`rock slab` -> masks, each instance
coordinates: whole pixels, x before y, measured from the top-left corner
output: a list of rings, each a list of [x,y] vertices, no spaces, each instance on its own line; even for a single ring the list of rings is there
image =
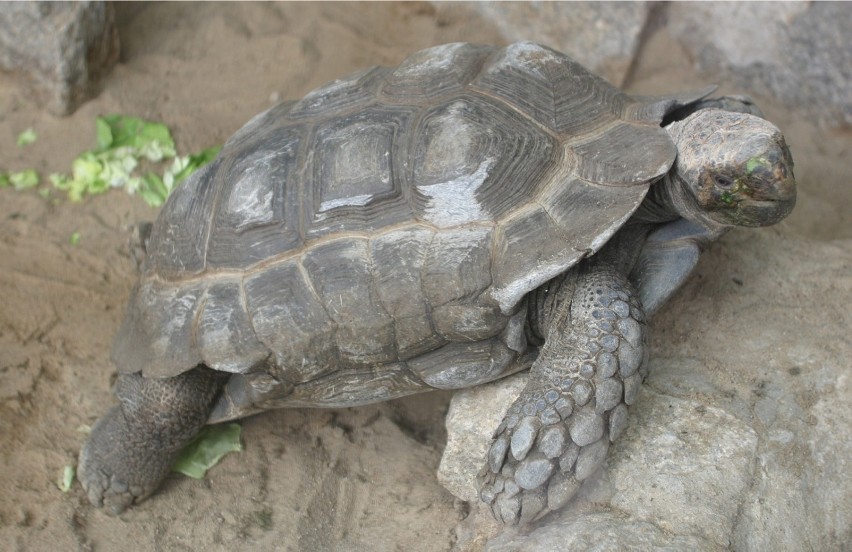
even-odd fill
[[[852,312],[833,298],[852,292],[852,240],[825,243],[799,238],[774,228],[756,231],[736,230],[714,245],[699,263],[696,275],[651,322],[652,348],[650,374],[630,412],[626,431],[611,447],[604,469],[588,480],[563,510],[546,517],[521,533],[497,533],[482,513],[459,532],[480,532],[467,542],[485,542],[486,551],[525,550],[843,550],[852,529],[852,483],[847,476],[852,452],[852,396],[848,376],[852,347],[846,331],[852,324]],[[475,496],[475,477],[484,462],[484,451],[504,410],[528,377],[523,373],[479,388],[466,390],[453,397],[447,423],[449,442],[441,466],[452,466],[453,477],[440,477],[450,491],[466,501]],[[471,507],[484,510],[475,499]]]
[[[118,59],[119,43],[112,4],[108,2],[3,2],[0,6],[0,69],[23,74],[51,113],[58,115],[68,115],[90,96],[94,83],[113,67]]]
[[[641,42],[641,35],[648,21],[652,2],[476,2],[469,4],[469,8],[475,10],[478,16],[495,25],[507,42],[530,40],[544,44],[573,57],[617,86],[621,86],[628,73]]]
[[[852,43],[849,38],[852,27],[852,10],[845,2],[702,2],[698,3],[672,3],[667,11],[668,29],[689,51],[701,70],[729,73],[743,86],[755,93],[774,96],[789,105],[815,113],[823,122],[852,124]]]

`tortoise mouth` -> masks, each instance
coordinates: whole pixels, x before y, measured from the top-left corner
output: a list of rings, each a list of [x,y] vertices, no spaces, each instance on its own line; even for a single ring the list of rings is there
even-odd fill
[[[754,227],[773,225],[779,222],[788,216],[795,206],[796,198],[794,193],[792,197],[776,200],[763,200],[747,199],[737,204],[732,214],[733,221],[736,225]]]
[[[751,226],[764,226],[774,224],[788,216],[795,206],[797,195],[795,178],[792,171],[792,161],[785,158],[773,163],[770,167],[757,172],[758,184],[750,187],[748,191],[748,197],[738,204],[736,209],[742,218],[741,224]],[[786,153],[786,146],[782,142],[781,147],[782,157]]]

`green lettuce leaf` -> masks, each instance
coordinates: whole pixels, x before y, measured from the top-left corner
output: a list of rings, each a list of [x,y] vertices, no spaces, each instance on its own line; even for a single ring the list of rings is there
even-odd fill
[[[59,489],[63,492],[68,492],[72,485],[75,478],[75,466],[67,465],[63,467],[62,473],[56,483]]]
[[[8,174],[8,182],[17,190],[27,189],[36,187],[39,183],[39,177],[37,172],[32,169],[27,169],[23,171]]]
[[[20,133],[17,138],[17,146],[22,147],[34,143],[37,139],[37,134],[32,128],[28,128]]]
[[[216,464],[229,452],[238,452],[242,450],[240,439],[241,428],[239,424],[232,423],[209,426],[205,426],[194,440],[184,448],[178,459],[171,469],[192,478],[199,479],[203,478],[207,471]]]

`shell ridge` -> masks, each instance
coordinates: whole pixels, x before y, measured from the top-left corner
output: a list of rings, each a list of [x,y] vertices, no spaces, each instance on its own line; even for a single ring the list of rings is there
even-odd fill
[[[197,304],[193,318],[191,322],[190,341],[190,348],[194,349],[198,352],[198,356],[203,361],[203,357],[200,336],[201,319],[207,303],[208,298],[209,284],[205,289]]]
[[[211,205],[210,213],[218,213],[220,205],[221,197],[224,193],[223,190],[225,187],[224,182],[220,175],[223,175],[221,163],[217,168],[216,174],[214,178],[214,184],[216,187]],[[205,274],[207,270],[208,262],[209,243],[215,226],[211,220],[207,227],[203,245],[203,253],[201,274]],[[217,157],[222,155],[221,150]]]
[[[383,303],[377,289],[377,275],[374,271],[373,248],[373,243],[372,239],[366,239],[367,253],[366,257],[369,264],[368,270],[370,283],[369,288],[369,292],[371,299],[371,303],[377,306],[392,323],[394,336],[393,344],[394,356],[397,360],[401,357],[398,345],[398,331],[396,319],[388,310]]]
[[[302,277],[311,296],[323,310],[325,315],[335,326],[334,331],[336,332],[337,323],[335,321],[335,317],[330,313],[317,289],[315,284],[312,279],[309,272],[305,267],[303,263],[303,253],[295,258],[295,265]]]
[[[473,82],[468,86],[468,90],[474,95],[479,96],[497,104],[498,105],[510,109],[527,120],[534,125],[540,130],[555,139],[560,141],[564,141],[564,137],[553,128],[543,124],[520,107],[494,94],[490,93],[487,89],[481,88]]]
[[[238,287],[240,305],[246,314],[246,316],[249,321],[249,328],[257,343],[259,343],[266,349],[267,353],[266,357],[267,359],[274,354],[272,351],[260,338],[255,327],[253,314],[251,309],[249,307],[248,300],[245,288],[245,278],[244,276],[237,279],[237,289]]]

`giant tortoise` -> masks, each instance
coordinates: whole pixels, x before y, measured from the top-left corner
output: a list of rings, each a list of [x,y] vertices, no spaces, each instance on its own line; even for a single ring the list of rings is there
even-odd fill
[[[167,475],[177,454],[204,426],[278,407],[348,407],[435,389],[460,389],[529,369],[528,384],[496,430],[481,476],[481,497],[505,524],[525,523],[561,506],[602,461],[611,442],[621,434],[647,367],[647,320],[694,270],[701,249],[731,227],[776,224],[792,210],[796,196],[792,158],[782,135],[746,97],[706,98],[714,89],[655,97],[627,95],[557,51],[528,42],[502,48],[456,43],[419,51],[394,68],[374,67],[322,86],[298,101],[282,103],[255,117],[228,140],[216,159],[173,192],[145,241],[145,256],[113,349],[119,403],[98,421],[80,455],[79,476],[91,502],[118,512],[150,495]]]

